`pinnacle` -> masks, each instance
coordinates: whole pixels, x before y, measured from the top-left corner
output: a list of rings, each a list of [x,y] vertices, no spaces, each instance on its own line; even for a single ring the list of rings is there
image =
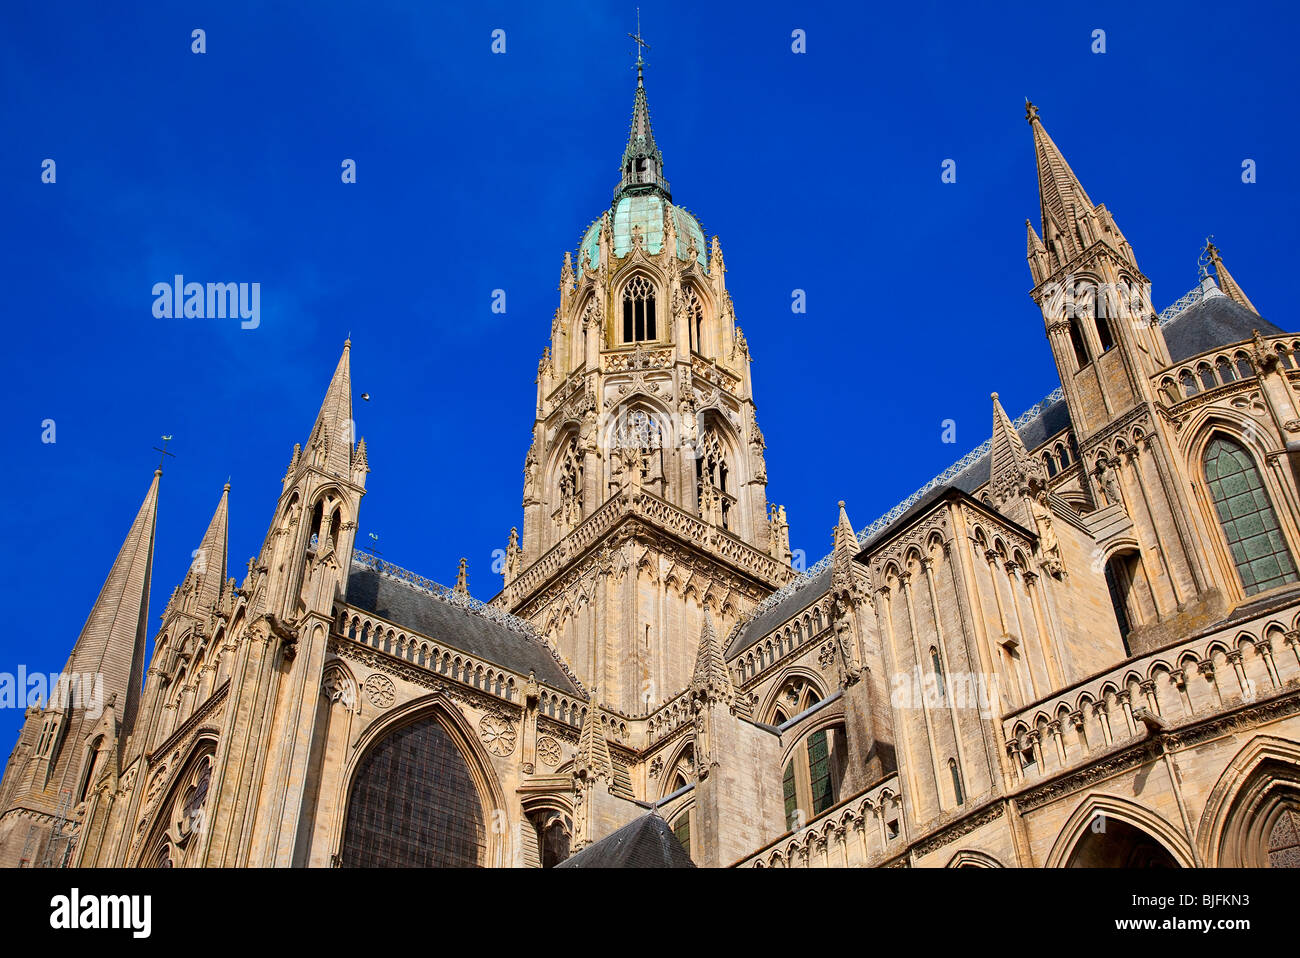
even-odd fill
[[[1259,312],[1227,269],[1222,260],[1219,250],[1213,243],[1207,241],[1206,250],[1215,268],[1215,272],[1218,285],[1221,291],[1235,302],[1259,315]]]
[[[844,500],[840,500],[838,504],[839,510],[838,520],[833,536],[833,547],[836,552],[845,551],[855,555],[860,549],[860,545],[846,510],[846,504]]]
[[[706,610],[704,616],[699,647],[691,687],[693,692],[725,701],[729,703],[734,699],[735,691],[712,620],[711,614]]]
[[[224,486],[219,502],[194,558],[193,568],[196,573],[198,584],[197,594],[198,608],[203,609],[209,608],[219,603],[226,578],[228,522],[228,496],[230,485],[228,481]]]
[[[575,773],[583,777],[613,779],[612,761],[604,733],[600,726],[597,688],[593,686],[586,715],[580,733],[577,752],[574,764]]]
[[[315,421],[308,444],[309,451],[318,443],[323,443],[324,454],[319,464],[327,470],[342,475],[347,475],[350,469],[354,437],[351,433],[353,429],[350,374],[350,338],[345,341],[343,350]]]
[[[990,394],[993,402],[993,428],[990,452],[990,479],[996,488],[1000,480],[1024,474],[1030,462],[1030,457],[1019,434],[1002,406],[997,391]]]

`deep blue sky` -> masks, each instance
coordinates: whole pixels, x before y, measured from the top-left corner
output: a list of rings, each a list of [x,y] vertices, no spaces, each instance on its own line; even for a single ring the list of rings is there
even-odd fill
[[[175,435],[161,491],[151,620],[182,577],[227,477],[232,476],[230,565],[238,576],[264,536],[294,442],[304,442],[345,336],[351,331],[356,414],[372,463],[358,539],[377,532],[384,557],[446,583],[465,554],[475,595],[495,594],[490,554],[520,520],[521,473],[563,254],[609,203],[632,107],[634,4],[144,3],[134,5],[9,1],[0,14],[0,252],[4,297],[5,468],[0,471],[0,575],[9,625],[0,635],[0,670],[61,668],[151,478],[159,434]],[[827,550],[840,497],[860,528],[987,437],[993,388],[1014,416],[1058,385],[1025,261],[1024,218],[1038,219],[1035,171],[1023,101],[1029,95],[1092,197],[1114,211],[1163,307],[1196,283],[1196,252],[1209,232],[1257,307],[1286,329],[1298,229],[1296,13],[1279,4],[982,4],[965,11],[927,2],[839,9],[782,3],[643,3],[650,108],[676,198],[722,239],[731,293],[749,342],[773,500],[787,504],[793,543],[813,561]],[[154,319],[150,287],[173,276],[262,283],[262,326],[246,332],[236,321]],[[6,750],[22,714],[0,714],[0,747]],[[791,289],[807,290],[808,314],[791,315]],[[344,157],[358,161],[358,184],[339,182]],[[189,52],[194,27],[207,30],[207,54]],[[506,29],[507,54],[490,53],[492,29]],[[957,184],[939,182],[943,159],[957,160]],[[1258,183],[1241,183],[1241,161],[1257,160]],[[792,29],[807,31],[807,54],[790,52]],[[507,290],[507,314],[490,312],[494,288]],[[957,445],[940,443],[945,418],[957,421]],[[57,443],[41,443],[41,420],[57,421]],[[57,161],[57,183],[40,183],[43,159]],[[1106,30],[1107,53],[1090,53],[1093,29]]]

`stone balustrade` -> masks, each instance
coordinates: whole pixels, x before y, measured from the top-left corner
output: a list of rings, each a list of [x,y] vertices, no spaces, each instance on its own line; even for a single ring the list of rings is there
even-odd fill
[[[797,829],[787,833],[738,863],[735,867],[781,868],[870,866],[879,864],[901,853],[908,841],[898,778],[893,774],[864,793],[830,808]]]
[[[1142,655],[1034,704],[1006,714],[1002,721],[1005,744],[1017,782],[1029,783],[1085,763],[1095,755],[1147,734],[1147,723],[1170,728],[1267,697],[1283,689],[1300,687],[1300,605],[1295,605],[1235,624],[1229,629],[1198,635],[1171,646]]]
[[[337,626],[338,634],[348,639],[507,701],[521,705],[527,677],[480,660],[460,650],[443,646],[434,639],[410,631],[350,606],[344,606],[340,611]],[[587,707],[585,702],[539,683],[538,709],[540,714],[579,728]]]
[[[1189,358],[1154,377],[1153,381],[1157,394],[1170,406],[1218,388],[1257,379],[1250,346],[1239,346],[1234,348],[1212,350]],[[1290,372],[1300,372],[1300,340],[1290,336],[1275,336],[1263,340],[1266,349],[1277,357],[1282,367]]]

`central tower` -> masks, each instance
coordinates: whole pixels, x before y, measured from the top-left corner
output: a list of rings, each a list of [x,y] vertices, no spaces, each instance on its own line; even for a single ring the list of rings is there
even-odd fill
[[[763,440],[751,391],[750,354],[724,283],[725,269],[719,240],[707,243],[697,218],[674,203],[651,125],[642,61],[639,57],[632,121],[612,203],[584,233],[575,257],[566,251],[560,277],[560,301],[539,367],[533,440],[525,461],[523,542],[513,530],[507,553],[504,590],[495,602],[529,619],[554,642],[585,684],[598,687],[600,701],[628,715],[644,714],[688,685],[707,608],[724,636],[738,616],[792,577],[785,510],[769,511]]]

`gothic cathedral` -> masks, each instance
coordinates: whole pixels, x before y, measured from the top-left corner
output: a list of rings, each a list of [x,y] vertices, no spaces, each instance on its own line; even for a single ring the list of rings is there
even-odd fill
[[[639,61],[631,128],[613,201],[562,262],[559,303],[539,366],[531,445],[523,465],[523,520],[510,532],[501,591],[487,603],[470,596],[464,571],[451,589],[353,548],[368,471],[366,443],[354,436],[347,342],[305,445],[295,445],[265,540],[240,581],[227,575],[227,485],[183,582],[173,591],[145,663],[158,470],[64,669],[103,677],[106,700],[95,717],[66,695],[30,709],[0,781],[0,866],[711,866],[1300,866],[1300,340],[1263,319],[1208,243],[1196,288],[1159,314],[1137,258],[1108,208],[1091,200],[1031,106],[1027,110],[1041,200],[1041,226],[1028,225],[1028,265],[1062,387],[1014,422],[992,394],[990,440],[870,526],[856,531],[840,502],[826,557],[805,572],[793,568],[785,509],[769,500],[766,450],[720,243],[672,199]]]

